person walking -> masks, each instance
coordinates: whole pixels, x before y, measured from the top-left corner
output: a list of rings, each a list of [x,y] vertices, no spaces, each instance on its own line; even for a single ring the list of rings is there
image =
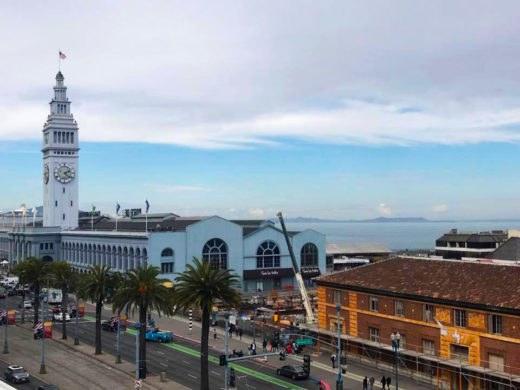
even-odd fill
[[[386,385],[387,383],[386,378],[387,377],[383,376],[380,382],[382,386],[382,390],[386,390]]]
[[[237,337],[239,336],[239,331],[240,333],[241,327],[240,329],[237,325],[235,332]]]
[[[264,339],[262,344],[263,352],[266,353],[267,351],[267,341],[268,340]]]
[[[373,388],[375,380],[376,379],[372,376],[369,380],[370,390],[371,390],[375,389]]]
[[[242,339],[243,331],[241,327],[239,330],[239,337],[241,341]]]
[[[218,339],[217,338],[217,332],[215,327],[214,329],[214,340]]]
[[[336,367],[335,368],[336,354],[334,353],[332,354],[331,355],[332,368],[335,369]]]
[[[391,378],[392,377],[387,377],[386,384],[387,382],[387,389],[390,390]]]
[[[368,390],[368,378],[365,376],[363,380],[363,390]]]

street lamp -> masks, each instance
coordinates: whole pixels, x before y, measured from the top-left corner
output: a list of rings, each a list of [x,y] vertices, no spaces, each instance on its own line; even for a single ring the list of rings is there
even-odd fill
[[[338,361],[338,375],[336,387],[337,390],[343,390],[342,375],[341,377],[342,372],[340,356],[341,356],[341,327],[340,314],[341,308],[340,304],[336,304],[337,316],[337,322],[338,334],[337,336],[338,340],[337,349],[338,351],[336,360]]]
[[[139,343],[140,333],[141,323],[137,321],[137,322],[133,323],[136,331],[136,360],[135,358],[136,364],[135,376],[136,384],[139,379],[140,379],[140,375],[139,364],[140,363],[139,358],[140,351],[139,350]]]
[[[398,369],[399,363],[398,354],[400,343],[401,336],[399,332],[395,332],[397,333],[392,333],[390,337],[391,339],[392,344],[392,348],[394,352],[395,368],[396,388],[396,390],[398,390]]]
[[[8,346],[8,325],[9,321],[8,318],[8,314],[7,299],[8,295],[6,292],[5,301],[5,325],[4,344],[3,354],[7,354],[9,353]]]

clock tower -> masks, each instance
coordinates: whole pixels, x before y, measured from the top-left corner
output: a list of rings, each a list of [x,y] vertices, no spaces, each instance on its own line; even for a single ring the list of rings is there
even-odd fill
[[[70,112],[70,102],[66,95],[67,88],[64,84],[64,78],[60,70],[56,76],[56,84],[54,88],[54,96],[50,103],[50,113],[43,128],[43,226],[58,226],[65,230],[78,228],[78,156],[79,152],[78,141],[78,128],[77,123]]]

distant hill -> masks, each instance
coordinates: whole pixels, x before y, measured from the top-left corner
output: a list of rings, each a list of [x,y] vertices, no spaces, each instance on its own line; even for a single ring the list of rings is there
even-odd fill
[[[341,220],[325,219],[306,217],[298,217],[296,218],[289,218],[284,221],[291,223],[333,223],[337,222],[360,223],[386,223],[390,222],[394,223],[403,222],[431,222],[423,217],[410,217],[394,218],[380,217],[372,219],[358,220]],[[273,222],[277,222],[277,220],[273,220]]]

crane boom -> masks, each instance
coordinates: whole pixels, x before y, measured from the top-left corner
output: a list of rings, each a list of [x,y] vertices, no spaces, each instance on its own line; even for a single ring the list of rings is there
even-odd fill
[[[295,273],[295,277],[299,288],[300,293],[302,297],[303,304],[306,312],[306,322],[311,325],[315,320],[311,305],[304,282],[299,269],[290,240],[281,211],[278,211],[277,215],[280,221],[283,233],[287,244],[293,267]]]

